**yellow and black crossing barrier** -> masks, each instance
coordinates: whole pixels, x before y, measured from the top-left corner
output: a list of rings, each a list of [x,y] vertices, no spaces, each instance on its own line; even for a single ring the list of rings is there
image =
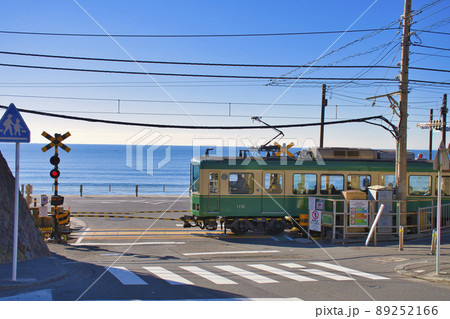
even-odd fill
[[[171,210],[169,211],[148,211],[126,212],[71,212],[70,215],[72,217],[95,218],[116,218],[139,219],[144,219],[177,221],[183,221],[179,218],[166,218],[158,217],[140,216],[136,216],[136,214],[153,214],[176,213],[188,213],[191,211],[185,210]]]
[[[95,214],[75,213],[70,213],[71,217],[95,218],[111,218],[132,219],[144,219],[159,220],[180,221],[181,221],[181,219],[171,218],[153,217],[143,216],[123,215],[103,214]]]
[[[69,223],[70,221],[70,215],[71,215],[69,211],[64,211],[60,213],[57,213],[56,215],[56,219],[59,225],[65,225]]]
[[[140,214],[144,214],[159,213],[189,213],[192,211],[188,210],[170,210],[166,211],[138,211],[134,213]]]

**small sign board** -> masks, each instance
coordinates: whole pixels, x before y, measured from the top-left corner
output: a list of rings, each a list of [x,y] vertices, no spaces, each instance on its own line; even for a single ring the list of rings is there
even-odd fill
[[[0,142],[30,143],[30,131],[26,124],[24,120],[17,109],[14,104],[11,103],[6,111],[0,120]]]
[[[316,208],[315,205],[315,201],[316,201],[315,197],[309,197],[308,200],[308,209],[310,210],[314,210]]]
[[[367,200],[350,200],[350,227],[368,227],[368,209],[369,205]]]
[[[48,204],[48,196],[46,195],[41,195],[41,205],[44,206]]]
[[[47,217],[48,215],[48,206],[43,206],[39,207],[39,217]]]
[[[325,210],[325,200],[323,199],[317,199],[316,203],[316,207],[315,207],[316,209],[321,211]]]
[[[322,225],[332,226],[333,224],[333,215],[330,213],[323,212],[322,215]]]
[[[52,196],[51,201],[51,205],[56,206],[58,206],[63,205],[64,201],[64,197],[63,196],[55,195],[57,196]]]
[[[310,210],[309,217],[309,230],[317,231],[320,232],[321,230],[321,212],[317,210]]]

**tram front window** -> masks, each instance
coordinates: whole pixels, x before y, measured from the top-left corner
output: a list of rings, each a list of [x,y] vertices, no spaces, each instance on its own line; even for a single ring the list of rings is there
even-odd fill
[[[200,175],[200,169],[198,165],[192,165],[191,168],[191,188],[192,192],[199,192],[200,188],[200,179],[199,181]]]

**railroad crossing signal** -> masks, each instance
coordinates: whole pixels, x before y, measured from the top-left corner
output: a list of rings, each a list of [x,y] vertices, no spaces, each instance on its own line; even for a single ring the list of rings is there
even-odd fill
[[[57,179],[60,175],[60,173],[58,167],[59,162],[60,164],[60,159],[58,154],[56,153],[50,158],[50,162],[53,166],[54,164],[54,170],[53,168],[50,172],[50,177]]]
[[[58,148],[61,148],[67,152],[71,152],[69,147],[61,142],[70,136],[71,136],[70,132],[67,132],[63,135],[56,133],[54,137],[44,131],[42,135],[50,141],[50,143],[43,147],[41,151],[45,152],[53,147],[55,152],[53,156],[50,159],[50,163],[55,166],[50,172],[50,177],[54,179],[54,196],[51,197],[51,203],[54,207],[53,222],[53,228],[49,238],[54,238],[59,240],[61,237],[60,226],[68,223],[70,219],[69,213],[59,213],[59,206],[63,205],[64,201],[64,197],[58,195],[58,180],[60,173],[58,166],[60,162],[60,160],[58,152]]]
[[[55,137],[51,136],[51,135],[44,131],[41,135],[51,141],[52,142],[48,144],[42,148],[42,151],[45,152],[51,148],[55,146],[56,147],[54,148],[59,147],[66,151],[66,152],[70,152],[71,149],[69,147],[62,143],[62,141],[71,136],[70,132],[66,132],[64,135],[56,134],[55,133]]]

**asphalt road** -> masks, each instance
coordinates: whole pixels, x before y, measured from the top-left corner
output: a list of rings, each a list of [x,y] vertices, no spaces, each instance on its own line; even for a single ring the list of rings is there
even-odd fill
[[[364,247],[362,243],[348,244],[334,244],[319,242],[300,237],[297,232],[290,230],[279,236],[249,233],[244,236],[238,236],[218,230],[211,231],[182,227],[182,221],[161,219],[166,218],[178,219],[183,213],[176,212],[152,213],[148,211],[185,210],[189,208],[189,199],[173,197],[74,197],[66,197],[65,206],[71,206],[71,212],[109,212],[134,214],[113,214],[119,218],[99,217],[72,217],[73,224],[78,227],[66,245],[50,244],[50,248],[70,271],[70,275],[60,281],[43,288],[51,289],[53,300],[218,300],[254,299],[322,301],[399,301],[450,300],[450,286],[404,277],[393,270],[398,265],[427,258],[429,239],[415,240],[405,244],[405,250],[400,252],[396,243],[381,243],[376,247]],[[450,244],[443,244],[442,255],[448,257]],[[128,218],[124,216],[151,217],[156,219]]]

